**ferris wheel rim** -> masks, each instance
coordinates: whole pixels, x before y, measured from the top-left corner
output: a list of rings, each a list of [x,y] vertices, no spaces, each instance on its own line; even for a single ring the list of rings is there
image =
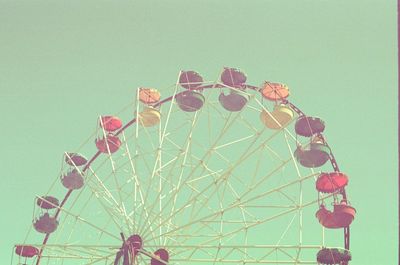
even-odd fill
[[[211,85],[200,86],[189,89],[195,91],[201,91],[207,89],[212,89],[229,88],[234,90],[239,88],[231,87],[219,83],[215,83]],[[59,216],[65,203],[67,202],[71,195],[74,190],[73,189],[69,189],[61,202],[57,208],[55,216],[56,219]],[[137,118],[135,117],[115,132],[113,135],[117,136],[124,133],[125,130],[132,126],[136,123],[138,123]],[[81,172],[85,173],[101,154],[101,151],[97,151],[88,161],[83,168]],[[157,107],[161,107],[165,103],[169,102],[175,99],[179,94],[184,93],[181,92],[165,98],[161,100],[157,103],[152,106]],[[44,246],[46,246],[47,242],[50,237],[51,233],[47,233],[43,241],[42,246],[38,255],[37,263],[35,264],[39,265],[42,252],[43,252]],[[301,110],[294,106],[291,102],[286,99],[281,100],[286,104],[293,106],[295,110],[299,110],[297,113],[301,115],[305,114]],[[255,86],[249,85],[246,84],[243,88],[247,88],[259,92],[260,88]],[[70,156],[66,151],[65,155]],[[77,169],[76,165],[73,166]]]

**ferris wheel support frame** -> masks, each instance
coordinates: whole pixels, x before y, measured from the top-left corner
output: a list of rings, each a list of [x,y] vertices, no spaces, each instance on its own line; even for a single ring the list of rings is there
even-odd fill
[[[61,211],[63,211],[70,215],[74,215],[63,208],[65,204],[71,195],[73,191],[72,189],[69,189],[63,199],[59,205],[55,207],[57,209],[54,216],[55,220],[60,215]],[[41,247],[37,256],[36,265],[40,265],[40,262],[44,248],[45,248],[50,237],[49,233],[45,235],[45,236],[41,245],[37,245]],[[218,83],[215,83],[211,85],[207,85],[199,86],[195,88],[191,88],[190,90],[194,90],[201,91],[205,89],[213,89],[224,88],[229,87]],[[129,127],[138,122],[138,117],[135,117],[127,123],[113,135],[117,136],[121,134],[125,137],[124,132]],[[184,92],[176,93],[178,84],[177,82],[175,90],[173,95],[166,98],[153,105],[155,108],[159,107],[163,104],[173,100],[179,95]],[[350,230],[349,226],[344,228],[344,248],[349,251],[350,245]],[[82,170],[82,174],[83,173],[90,169],[91,164],[100,156],[101,152],[97,151],[91,158],[87,163]],[[300,116],[306,115],[296,106],[288,100],[284,99],[282,103],[289,106],[292,109]],[[329,160],[335,172],[339,172],[339,167],[330,147],[330,153]],[[255,86],[248,85],[244,85],[243,89],[250,89],[255,91],[260,92],[260,88]],[[344,199],[347,199],[344,187],[340,192]],[[89,223],[81,218],[80,217],[80,221]],[[316,202],[315,201],[305,204],[309,205]],[[106,134],[103,127],[103,135],[106,136]],[[108,144],[106,140],[107,148],[109,150]],[[324,196],[327,198],[333,195],[328,195],[330,196]],[[236,88],[232,87],[231,89],[235,90]],[[79,216],[75,216],[75,217],[79,219]],[[164,135],[165,135],[165,130],[163,131]],[[231,260],[226,262],[232,262]],[[41,196],[40,198],[44,200]],[[303,207],[306,205],[301,205]],[[68,156],[68,153],[65,154]],[[75,164],[75,168],[77,168]]]

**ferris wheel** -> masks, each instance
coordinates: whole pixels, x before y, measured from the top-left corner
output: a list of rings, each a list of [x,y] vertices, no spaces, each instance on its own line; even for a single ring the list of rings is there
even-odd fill
[[[176,84],[161,90],[145,87],[139,88],[131,103],[116,114],[101,116],[92,120],[96,130],[78,150],[64,153],[59,174],[46,193],[35,198],[33,224],[23,243],[15,245],[12,264],[103,264],[120,265],[143,264],[159,265],[200,264],[346,264],[350,261],[350,226],[357,212],[350,204],[345,189],[348,183],[348,176],[341,172],[324,134],[325,124],[321,118],[306,115],[289,100],[289,87],[281,83],[265,81],[260,87],[247,84],[247,76],[237,68],[224,68],[217,80],[207,81],[196,71],[180,71]],[[169,95],[162,98],[160,91]]]

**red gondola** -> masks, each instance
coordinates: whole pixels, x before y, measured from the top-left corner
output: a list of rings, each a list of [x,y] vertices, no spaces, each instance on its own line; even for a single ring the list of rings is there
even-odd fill
[[[87,163],[87,159],[83,156],[81,154],[75,153],[68,153],[65,155],[65,159],[66,163],[72,166],[81,166]]]
[[[347,227],[351,224],[354,219],[356,211],[357,210],[343,202],[339,204],[334,204],[334,210],[330,211],[325,208],[325,206],[321,205],[320,209],[317,211],[316,216],[323,227],[334,229]]]
[[[344,173],[338,172],[332,172],[330,173],[324,173],[320,174],[316,182],[316,188],[319,192],[330,193],[336,192],[344,187],[348,184],[348,178]]]
[[[52,196],[44,196],[42,197],[37,199],[37,205],[43,209],[53,209],[58,207],[59,206],[59,202],[58,199]]]
[[[122,122],[120,118],[113,116],[102,116],[101,119],[100,125],[105,131],[110,132],[116,131],[122,127]]]
[[[325,122],[321,119],[317,117],[300,116],[296,122],[295,127],[296,134],[306,137],[310,137],[314,135],[319,134],[323,132],[325,128]]]
[[[233,87],[242,87],[245,83],[247,79],[247,76],[242,72],[238,69],[232,68],[225,68],[221,75],[221,79],[222,83],[228,86]]]
[[[97,147],[100,152],[105,153],[112,153],[116,152],[119,148],[121,144],[121,142],[117,136],[109,135],[107,135],[106,138],[97,139],[95,142]]]
[[[176,100],[180,109],[187,112],[194,112],[202,108],[204,104],[205,100],[205,98],[200,92],[194,91],[185,91],[176,95]]]
[[[169,260],[169,254],[167,250],[163,249],[159,249],[155,251],[154,254],[156,256],[161,260],[165,261],[165,263],[160,261],[154,258],[151,259],[151,265],[165,265],[166,262],[167,264]]]
[[[180,75],[179,82],[180,85],[185,88],[189,90],[194,89],[198,87],[202,84],[203,80],[203,79],[200,75],[200,74],[194,71],[182,71]]]
[[[249,97],[246,93],[241,91],[242,90],[233,90],[231,89],[228,94],[223,93],[225,92],[221,92],[219,96],[219,101],[221,104],[226,110],[234,112],[242,110],[244,106],[245,106],[249,99]]]
[[[37,219],[35,220],[33,224],[36,231],[37,231],[40,233],[49,234],[53,232],[57,229],[58,225],[58,222],[55,217],[51,217],[48,213],[45,213]]]
[[[84,179],[82,175],[78,170],[74,169],[61,176],[61,181],[64,187],[71,190],[80,189],[84,184]]]
[[[16,254],[20,256],[30,258],[35,256],[38,255],[39,251],[39,249],[35,247],[27,245],[17,245],[15,251]]]
[[[355,208],[352,207],[348,205],[344,202],[342,202],[342,203],[334,205],[334,212],[336,220],[337,225],[341,227],[346,227],[350,225],[354,219],[355,217],[356,212]]]

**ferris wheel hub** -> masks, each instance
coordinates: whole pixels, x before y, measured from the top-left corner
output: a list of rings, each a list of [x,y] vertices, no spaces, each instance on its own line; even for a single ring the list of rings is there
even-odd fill
[[[127,239],[126,244],[133,249],[135,255],[136,253],[137,255],[138,250],[142,248],[143,246],[143,241],[140,235],[135,234],[131,236]]]

